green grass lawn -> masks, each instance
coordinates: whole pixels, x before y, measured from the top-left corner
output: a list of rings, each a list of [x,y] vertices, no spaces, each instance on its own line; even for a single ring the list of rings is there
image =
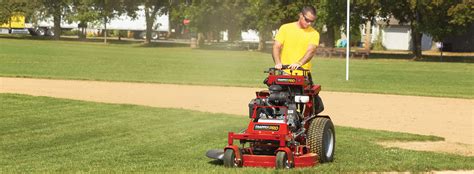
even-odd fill
[[[55,172],[60,173],[95,172],[108,173],[127,172],[210,173],[274,173],[273,169],[250,168],[234,169],[226,169],[219,163],[205,157],[207,149],[222,148],[227,144],[227,131],[238,131],[245,127],[248,120],[240,116],[207,113],[187,110],[168,109],[129,105],[108,104],[10,94],[0,94],[0,173],[28,173],[35,172],[48,173]],[[431,141],[442,140],[438,137],[340,127],[336,127],[337,141],[335,159],[333,163],[320,165],[312,168],[296,169],[291,171],[310,173],[319,172],[418,171],[474,169],[474,157],[469,157],[429,152],[422,152],[390,148],[386,149],[374,143],[378,141]]]
[[[0,76],[66,79],[75,79],[142,82],[205,85],[237,86],[252,87],[263,87],[262,82],[266,75],[262,72],[273,65],[270,54],[257,52],[192,49],[185,47],[143,47],[138,44],[113,44],[105,45],[101,43],[87,42],[61,41],[18,39],[0,38]],[[314,67],[313,74],[315,82],[323,85],[323,90],[414,95],[465,98],[474,98],[474,65],[467,63],[444,63],[381,59],[373,60],[352,60],[350,64],[350,81],[345,81],[345,59],[313,58]]]

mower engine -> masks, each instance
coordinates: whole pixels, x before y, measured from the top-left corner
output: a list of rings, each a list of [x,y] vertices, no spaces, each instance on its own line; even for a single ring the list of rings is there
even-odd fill
[[[252,118],[254,109],[257,108],[256,116],[255,121],[268,121],[268,119],[277,120],[284,120],[287,114],[287,123],[290,129],[294,132],[301,128],[301,122],[303,118],[301,113],[297,107],[297,103],[295,99],[302,103],[301,98],[305,98],[305,96],[296,96],[296,93],[291,91],[301,91],[294,88],[294,87],[278,85],[269,85],[269,93],[268,97],[252,99],[249,105],[249,117]],[[306,104],[309,99],[306,95]],[[293,87],[293,90],[289,89]]]

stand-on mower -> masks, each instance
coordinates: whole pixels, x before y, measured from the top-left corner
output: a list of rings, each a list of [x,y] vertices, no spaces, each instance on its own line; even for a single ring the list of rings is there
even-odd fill
[[[335,132],[333,124],[329,116],[321,115],[317,115],[324,109],[320,97],[318,96],[321,86],[313,84],[309,71],[301,68],[294,71],[288,69],[288,66],[283,66],[283,70],[272,68],[264,72],[269,74],[264,82],[269,88],[266,90],[256,92],[256,98],[251,100],[249,104],[249,113],[250,121],[247,129],[239,133],[228,132],[228,145],[222,150],[209,150],[206,155],[210,158],[222,160],[225,167],[240,167],[244,166],[257,167],[273,167],[279,168],[309,167],[321,163],[333,161],[335,148]],[[236,145],[233,140],[239,140],[240,146]]]

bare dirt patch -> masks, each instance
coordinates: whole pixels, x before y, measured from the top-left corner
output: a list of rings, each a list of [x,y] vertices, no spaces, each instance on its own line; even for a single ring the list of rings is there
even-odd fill
[[[474,156],[474,154],[472,150],[472,145],[442,141],[440,142],[378,142],[377,144],[381,145],[385,147],[394,147],[398,148],[414,150],[421,151],[432,151],[446,153],[457,154],[467,156]]]
[[[426,149],[417,149],[424,150],[438,151],[443,148],[447,152],[458,154],[474,154],[474,148],[473,123],[474,100],[446,98],[407,96],[335,92],[321,91],[326,110],[322,113],[330,115],[336,125],[381,130],[404,132],[444,137],[446,141],[434,146],[426,145]],[[40,96],[46,96],[99,102],[133,104],[157,107],[182,108],[215,113],[224,113],[240,115],[247,115],[247,103],[255,96],[255,91],[263,89],[251,88],[204,86],[195,86],[160,84],[85,81],[67,80],[31,79],[21,78],[6,78],[0,77],[0,93],[16,93]],[[400,145],[396,147],[413,147],[418,145],[408,146]],[[455,144],[463,144],[458,146]]]

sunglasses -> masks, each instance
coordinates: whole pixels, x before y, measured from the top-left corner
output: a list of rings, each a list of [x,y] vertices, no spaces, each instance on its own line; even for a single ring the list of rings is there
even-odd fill
[[[302,15],[306,23],[314,23],[315,20],[309,20],[303,13]]]

